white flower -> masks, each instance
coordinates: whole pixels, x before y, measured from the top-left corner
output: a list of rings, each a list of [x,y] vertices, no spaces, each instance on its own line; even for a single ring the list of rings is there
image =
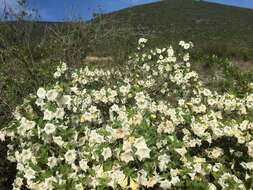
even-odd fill
[[[141,138],[136,139],[134,145],[135,148],[137,148],[137,150],[135,154],[136,154],[141,162],[143,159],[150,158],[150,151],[151,151],[147,146],[144,138],[143,137],[139,137]]]
[[[58,93],[56,89],[52,89],[48,91],[46,95],[48,100],[51,101],[55,101],[58,96]]]
[[[162,50],[158,48],[157,47],[156,52],[159,54],[163,53],[162,52]]]
[[[21,154],[22,162],[24,163],[32,158],[32,153],[30,149],[25,149],[21,151],[23,152]]]
[[[185,62],[189,61],[190,57],[188,52],[187,54],[184,55],[183,59]]]
[[[51,123],[47,123],[44,128],[45,133],[48,135],[49,135],[55,132],[56,128],[56,126],[55,125]]]
[[[136,94],[135,99],[137,102],[138,103],[143,103],[145,100],[145,96],[143,92],[140,92]]]
[[[175,151],[183,157],[184,157],[187,152],[186,148],[182,147],[184,148],[176,148]]]
[[[0,132],[0,141],[3,141],[1,142],[5,141],[5,132],[4,134],[1,130]]]
[[[185,43],[183,47],[185,48],[183,49],[187,49],[186,50],[190,48],[190,44],[189,43]]]
[[[43,107],[45,104],[44,100],[39,98],[38,98],[35,103],[37,106]]]
[[[57,182],[57,179],[55,177],[51,176],[51,177],[46,178],[44,183],[44,187],[40,189],[43,190],[45,188],[49,190],[52,189],[53,189],[53,182]],[[36,187],[35,189],[37,189]]]
[[[213,171],[216,172],[217,172],[221,169],[222,165],[219,163],[215,163],[215,164],[212,168]]]
[[[65,62],[61,62],[62,66],[61,64],[61,72],[64,73],[68,68],[67,64]]]
[[[166,190],[167,189],[171,189],[171,185],[170,181],[166,179],[167,180],[160,181],[160,186],[161,188]]]
[[[51,168],[55,167],[57,164],[57,158],[53,157],[49,157],[48,160],[48,161],[47,165]]]
[[[208,89],[205,88],[203,91],[203,94],[208,97],[209,96],[211,96],[212,92]]]
[[[133,144],[135,148],[139,149],[143,149],[147,148],[147,147],[144,137],[140,137],[136,139],[135,140],[134,144]]]
[[[119,90],[124,96],[129,92],[130,88],[130,86],[128,85],[126,86],[121,86],[119,89]]]
[[[83,159],[79,161],[79,164],[80,168],[84,171],[88,171],[86,170],[90,167],[87,165],[89,163],[85,160]]]
[[[119,185],[123,182],[126,177],[124,173],[123,172],[123,171],[116,169],[118,170],[113,170],[111,174],[110,175],[111,179],[115,182],[114,183],[120,184]]]
[[[65,112],[63,108],[57,108],[56,112],[55,113],[55,117],[58,119],[63,119],[63,118],[65,114]]]
[[[158,134],[159,133],[163,133],[172,134],[175,130],[175,128],[172,122],[168,120],[165,122],[160,123],[157,129]]]
[[[159,163],[159,167],[161,171],[165,171],[166,170],[168,166],[167,165],[170,161],[170,157],[168,155],[164,154],[165,155],[162,155],[158,157]]]
[[[175,185],[180,182],[180,180],[178,176],[173,176],[171,179],[170,183],[173,185]]]
[[[74,150],[68,150],[65,154],[64,156],[67,163],[72,164],[76,159],[76,151]]]
[[[179,44],[180,46],[184,46],[185,44],[185,42],[184,41],[180,41]]]
[[[215,185],[211,183],[208,183],[208,186],[209,190],[216,190],[217,189]]]
[[[51,120],[55,117],[55,113],[52,112],[46,109],[44,112],[44,115],[43,119],[46,120],[50,121]]]
[[[64,105],[70,106],[71,104],[71,100],[72,100],[70,95],[63,95],[57,103],[58,103],[59,107],[62,107]]]
[[[120,156],[120,159],[125,162],[127,163],[134,160],[132,153],[132,151],[127,151],[123,152]]]
[[[248,152],[249,156],[253,158],[253,141],[252,141],[247,144],[248,150]]]
[[[202,136],[203,136],[205,132],[208,127],[208,126],[205,125],[200,123],[193,123],[192,122],[191,127],[193,131],[196,135],[201,137]]]
[[[249,125],[249,121],[248,120],[244,120],[240,125],[239,128],[243,131],[247,130],[247,129]]]
[[[243,162],[239,165],[241,165],[246,169],[253,170],[253,162],[249,162],[247,163]]]
[[[19,127],[23,127],[26,131],[29,130],[33,129],[36,125],[37,124],[33,121],[28,120],[24,117],[22,117],[21,122],[21,126]]]
[[[39,88],[37,91],[37,95],[40,99],[44,99],[46,96],[46,90],[43,88]]]
[[[61,72],[57,71],[54,73],[54,78],[59,78],[61,76]]]
[[[115,138],[117,139],[126,138],[129,134],[129,128],[127,127],[123,127],[125,128],[119,128],[115,130]]]
[[[175,56],[174,55],[174,51],[171,45],[170,47],[167,51],[169,57]]]
[[[223,150],[220,148],[216,148],[214,149],[210,152],[210,153],[209,157],[212,158],[217,158],[223,154]]]
[[[106,160],[112,156],[112,152],[110,148],[108,147],[104,149],[103,150],[102,154],[104,158],[104,160]]]
[[[16,178],[14,182],[15,186],[20,187],[23,185],[23,179],[19,177],[16,177]]]
[[[140,44],[146,43],[147,41],[148,40],[144,38],[140,38],[138,42]]]
[[[123,145],[122,150],[125,150],[123,151],[125,152],[121,153],[120,158],[121,160],[127,163],[134,160],[132,151],[131,144],[130,142],[125,140],[124,142],[123,140]]]
[[[142,115],[139,113],[135,114],[130,120],[129,123],[132,125],[137,125],[141,124],[141,123],[143,119]]]
[[[28,180],[35,179],[35,175],[36,173],[33,169],[29,167],[29,168],[24,170],[25,175],[23,176]]]
[[[58,137],[54,136],[53,135],[53,140],[58,146],[62,147],[64,145],[64,141],[63,141],[61,136],[56,136]]]
[[[158,183],[158,178],[159,180],[158,176],[153,176],[149,178],[146,184],[147,187],[149,188],[154,187],[154,185]]]
[[[92,131],[91,132],[89,136],[90,136],[90,139],[89,139],[91,143],[95,143],[99,144],[104,142],[105,141],[103,136],[99,134],[94,130]]]
[[[251,95],[247,96],[246,100],[247,104],[247,106],[250,110],[251,109],[253,108],[253,94],[249,94]]]
[[[75,190],[84,190],[84,188],[82,184],[80,183],[81,184],[76,184],[75,186]]]

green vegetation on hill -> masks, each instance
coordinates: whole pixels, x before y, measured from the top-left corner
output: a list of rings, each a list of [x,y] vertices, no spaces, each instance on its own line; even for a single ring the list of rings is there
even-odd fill
[[[216,54],[217,56],[228,57],[244,60],[244,61],[253,60],[253,10],[201,1],[191,0],[165,0],[160,2],[137,6],[125,9],[108,14],[97,14],[96,18],[87,22],[65,22],[61,23],[43,22],[36,22],[36,27],[32,27],[31,34],[32,38],[38,42],[47,35],[55,31],[64,35],[71,33],[73,35],[79,35],[85,31],[77,32],[80,29],[88,31],[91,44],[83,43],[82,46],[89,46],[88,53],[99,55],[114,55],[123,51],[133,51],[136,40],[140,37],[146,37],[150,39],[153,46],[162,46],[177,42],[182,39],[187,40],[191,40],[197,48],[195,53],[202,54]],[[7,35],[14,36],[13,31]],[[18,25],[13,22],[8,25]],[[31,23],[25,23],[25,25],[31,25]],[[85,27],[80,27],[80,25],[85,25]],[[87,36],[82,36],[83,39]],[[118,53],[115,49],[118,49]]]
[[[104,15],[107,25],[107,29],[113,26],[116,28],[124,28],[127,26],[131,26],[136,37],[145,36],[153,41],[154,46],[163,46],[182,39],[187,40],[191,40],[196,46],[199,53],[215,54],[219,56],[232,57],[240,58],[246,60],[253,59],[253,10],[234,7],[211,3],[201,1],[185,0],[165,0],[165,1],[144,5],[126,9],[110,14]]]

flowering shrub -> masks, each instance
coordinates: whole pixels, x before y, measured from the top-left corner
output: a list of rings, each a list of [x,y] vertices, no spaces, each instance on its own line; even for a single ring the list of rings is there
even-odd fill
[[[54,76],[57,80],[56,85],[38,88],[37,95],[31,95],[15,110],[13,122],[0,132],[0,139],[10,138],[11,142],[8,146],[8,159],[17,163],[17,174],[12,188],[16,190],[24,186],[34,190],[69,189],[125,189],[130,188],[134,190],[143,188],[180,189],[249,189],[253,187],[253,92],[248,92],[244,98],[238,98],[231,94],[219,94],[210,90],[203,85],[196,72],[192,71],[190,67],[190,57],[188,50],[192,48],[194,44],[181,41],[177,51],[170,47],[161,49],[145,50],[146,39],[140,39],[137,53],[131,56],[124,68],[104,70],[90,67],[83,68],[70,72],[65,63],[60,64]]]

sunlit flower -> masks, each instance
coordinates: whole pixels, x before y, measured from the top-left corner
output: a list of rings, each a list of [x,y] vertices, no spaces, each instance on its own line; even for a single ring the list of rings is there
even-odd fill
[[[76,159],[76,151],[74,150],[68,150],[65,154],[64,156],[67,163],[72,164]]]
[[[0,131],[0,141],[3,141],[1,142],[5,141],[5,136],[4,132]]]
[[[29,167],[29,168],[24,170],[25,174],[24,177],[28,180],[35,179],[35,175],[36,173],[33,169]]]
[[[39,88],[37,92],[37,96],[41,99],[44,99],[46,97],[46,93],[47,93],[45,89],[43,88]]]
[[[52,89],[48,91],[46,95],[48,100],[51,101],[55,101],[58,96],[58,94],[57,90],[53,89]]]
[[[104,160],[106,160],[112,156],[112,152],[110,148],[108,147],[104,149],[103,150],[102,154],[104,158]]]
[[[148,40],[144,38],[140,38],[138,42],[140,44],[148,42],[146,41]]]
[[[85,160],[83,159],[79,161],[79,164],[80,168],[84,171],[88,171],[86,170],[90,167],[87,165],[89,163]]]
[[[48,161],[47,165],[51,168],[55,167],[56,166],[58,161],[57,158],[53,157],[49,157],[48,160]]]
[[[150,151],[152,151],[148,148],[144,138],[143,137],[139,137],[141,138],[136,139],[134,145],[135,148],[136,146],[137,150],[135,153],[141,161],[142,160],[148,158],[150,158]]]
[[[47,135],[49,135],[55,132],[56,128],[56,126],[55,125],[51,123],[47,123],[45,126],[44,130]]]

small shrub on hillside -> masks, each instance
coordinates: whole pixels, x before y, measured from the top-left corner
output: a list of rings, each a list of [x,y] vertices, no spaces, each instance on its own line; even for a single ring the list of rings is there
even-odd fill
[[[253,94],[250,90],[244,96],[239,98],[232,94],[220,94],[205,87],[200,80],[197,73],[191,69],[188,50],[192,47],[192,43],[179,42],[180,50],[175,51],[172,47],[152,50],[143,52],[147,39],[140,39],[137,53],[132,55],[124,69],[113,69],[103,70],[90,67],[83,68],[73,71],[69,71],[65,63],[59,66],[54,76],[57,80],[54,86],[45,86],[39,88],[36,95],[30,95],[14,112],[14,119],[10,125],[2,130],[0,134],[0,139],[10,138],[11,142],[8,147],[8,159],[17,163],[17,173],[13,186],[15,190],[25,186],[31,189],[73,189],[80,190],[88,188],[93,189],[139,189],[143,188],[182,189],[249,189],[253,187]]]
[[[248,66],[242,66],[240,67],[239,63],[235,63],[230,60],[226,58],[222,58],[215,55],[210,56],[206,55],[204,56],[200,56],[198,61],[194,65],[197,70],[200,70],[200,77],[209,88],[213,88],[221,93],[229,92],[239,97],[243,97],[249,92],[251,87],[247,84],[253,83],[253,76],[252,74],[253,70]]]

